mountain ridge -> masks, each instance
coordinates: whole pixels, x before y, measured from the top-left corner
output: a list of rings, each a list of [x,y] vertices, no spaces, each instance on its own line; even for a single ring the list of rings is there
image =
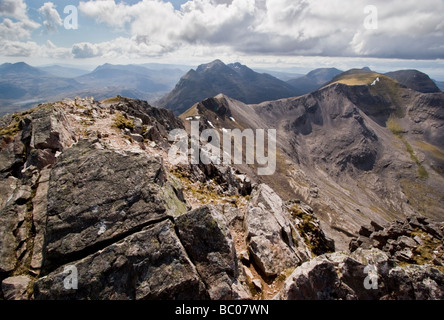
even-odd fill
[[[293,88],[286,83],[270,75],[257,73],[246,66],[237,63],[226,65],[220,60],[216,60],[212,62],[198,66],[196,70],[192,69],[183,77],[171,92],[157,102],[158,106],[173,110],[176,114],[180,114],[196,103],[205,99],[216,95],[222,93],[242,101],[253,103],[258,102],[293,96],[295,93]]]

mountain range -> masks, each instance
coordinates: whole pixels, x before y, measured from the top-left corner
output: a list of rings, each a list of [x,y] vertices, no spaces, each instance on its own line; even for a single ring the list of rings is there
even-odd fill
[[[320,68],[314,70],[310,72],[305,76],[294,79],[288,80],[287,83],[293,86],[297,91],[298,95],[303,95],[309,93],[318,89],[330,81],[336,76],[344,72],[335,68]]]
[[[430,92],[430,80],[415,71],[400,75],[398,80],[363,67],[336,74],[322,71],[312,73],[308,79],[328,73],[325,84],[307,94],[256,103],[245,103],[222,93],[204,98],[176,117],[171,110],[151,106],[146,101],[118,96],[101,100],[90,98],[64,99],[0,118],[0,299],[37,299],[219,300],[318,299],[396,299],[444,299],[444,100],[444,92]],[[172,133],[191,129],[192,121],[198,122],[199,130],[212,129],[222,137],[230,129],[248,130],[276,129],[276,149],[265,147],[267,155],[276,159],[276,171],[270,176],[258,175],[259,163],[226,164],[178,162],[173,146]],[[273,88],[288,88],[271,76],[255,73],[240,64],[227,65],[216,61],[190,72],[189,77],[196,80],[195,94],[204,79],[214,79],[206,88],[211,89],[224,84],[242,81],[255,78]],[[79,78],[87,81],[116,74],[120,67],[105,66]],[[47,77],[45,73],[23,64],[16,66],[4,65],[4,74],[17,67],[30,78]],[[230,148],[244,151],[243,161],[255,149],[243,142],[240,147],[230,140]],[[66,288],[67,270],[76,270],[78,286]],[[214,158],[206,148],[201,148],[200,159]],[[369,267],[377,288],[368,289]],[[184,77],[180,81],[187,92],[191,82]],[[212,78],[214,69],[220,71],[221,78]],[[209,142],[209,138],[199,137],[202,145]],[[243,93],[239,88],[231,88],[234,93]],[[138,70],[127,70],[134,77]]]
[[[0,114],[25,110],[39,103],[54,101],[65,97],[72,98],[79,96],[93,96],[99,99],[103,99],[114,96],[117,94],[130,97],[148,100],[154,100],[159,98],[169,91],[184,73],[180,66],[168,65],[161,67],[157,65],[116,65],[106,64],[99,66],[91,72],[71,67],[49,66],[39,68],[30,66],[25,63],[6,63],[0,66]]]
[[[198,102],[221,93],[243,102],[248,103],[255,103],[289,97],[297,95],[296,89],[287,83],[268,74],[262,74],[254,71],[246,66],[239,63],[225,65],[221,60],[216,60],[211,63],[200,65],[196,70],[192,69],[185,75],[180,80],[172,91],[156,103],[160,107],[166,108],[172,110],[177,116]]]

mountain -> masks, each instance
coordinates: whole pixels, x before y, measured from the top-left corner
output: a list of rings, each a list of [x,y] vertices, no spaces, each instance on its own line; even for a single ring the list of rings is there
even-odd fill
[[[157,105],[171,110],[176,114],[180,114],[198,102],[206,98],[214,96],[220,93],[224,94],[246,103],[256,103],[264,101],[290,97],[295,95],[295,89],[286,83],[270,75],[257,73],[246,66],[237,63],[226,65],[221,60],[216,60],[210,63],[201,65],[195,70],[191,70],[184,76],[180,80],[172,91],[157,102]]]
[[[37,103],[46,101],[51,97],[55,97],[61,94],[66,94],[73,91],[80,90],[82,86],[75,80],[54,76],[38,68],[33,67],[25,63],[21,62],[19,63],[5,63],[0,66],[0,106],[1,104],[0,114],[26,109]]]
[[[39,103],[54,101],[64,98],[73,98],[77,96],[93,96],[99,100],[118,95],[148,100],[156,100],[172,89],[183,74],[183,70],[175,66],[165,65],[162,69],[160,65],[153,65],[153,69],[149,69],[141,65],[116,65],[106,64],[99,66],[91,72],[86,72],[82,70],[60,66],[51,66],[36,68],[24,63],[6,63],[0,66],[0,115],[27,109]]]
[[[253,69],[257,72],[269,74],[281,80],[286,81],[303,77],[305,75],[296,72],[286,71],[279,71],[266,69],[258,68]]]
[[[386,73],[385,75],[397,81],[401,84],[407,87],[420,92],[427,93],[439,92],[440,90],[434,82],[430,78],[428,75],[416,70],[402,70]]]
[[[71,67],[67,67],[58,65],[51,65],[49,66],[42,66],[37,68],[41,70],[58,77],[67,78],[73,78],[81,76],[86,74],[90,72],[88,70]]]
[[[339,70],[335,68],[320,68],[314,70],[310,72],[305,76],[294,79],[288,80],[287,83],[294,87],[299,95],[303,95],[314,91],[318,89],[333,79],[334,77],[343,72],[343,71]]]
[[[97,99],[113,96],[117,94],[135,98],[139,98],[147,100],[152,97],[151,93],[162,92],[167,92],[169,87],[152,80],[149,70],[143,67],[134,65],[117,65],[105,64],[98,67],[92,72],[74,79],[89,89],[98,92],[93,96],[97,96]],[[131,90],[134,94],[127,95]]]
[[[299,198],[313,207],[317,213],[327,236],[334,239],[337,248],[346,249],[351,237],[357,234],[362,226],[374,222],[380,224],[411,214],[418,214],[442,221],[444,214],[443,182],[444,166],[444,93],[423,93],[412,91],[385,75],[365,70],[351,70],[336,77],[334,81],[320,89],[304,96],[250,105],[220,95],[197,104],[180,116],[185,121],[198,118],[204,128],[215,127],[221,130],[250,128],[254,129],[273,128],[277,129],[278,165],[277,173],[269,177],[255,175],[255,169],[250,166],[240,165],[239,170],[246,172],[258,182],[268,184],[285,200]]]
[[[442,91],[444,91],[444,81],[438,81],[434,80],[435,83],[438,88]]]
[[[433,212],[432,207],[442,200],[442,182],[429,167],[431,158],[428,153],[420,154],[415,141],[428,142],[427,151],[439,155],[430,143],[442,144],[442,93],[424,94],[407,89],[381,74],[381,81],[374,86],[368,84],[348,85],[338,82],[301,97],[248,105],[220,94],[195,104],[183,121],[170,111],[150,106],[147,102],[118,96],[101,101],[90,98],[66,99],[0,118],[0,298],[6,300],[305,300],[359,300],[444,299],[443,205]],[[212,126],[222,134],[224,128],[278,128],[278,171],[265,182],[237,166],[211,163],[177,163],[177,138],[190,139],[183,133],[191,118],[199,122],[201,129]],[[395,119],[404,130],[390,131],[360,109],[359,97],[389,104],[394,109],[406,107],[406,113],[388,119],[393,130]],[[428,178],[416,178],[419,159],[429,172]],[[418,161],[413,161],[406,149],[407,141],[417,155]],[[409,193],[400,190],[403,186],[422,187]],[[208,158],[208,148],[202,147],[201,157]],[[399,184],[386,184],[393,179],[399,179]],[[338,234],[351,240],[346,245]],[[390,83],[386,96],[380,95]],[[441,200],[429,201],[436,194]],[[429,198],[418,204],[423,195]],[[436,182],[432,191],[426,188]],[[437,220],[428,218],[432,212]],[[202,145],[209,140],[201,137]]]

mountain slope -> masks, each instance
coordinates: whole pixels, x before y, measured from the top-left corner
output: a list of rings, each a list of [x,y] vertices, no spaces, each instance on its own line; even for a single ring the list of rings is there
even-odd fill
[[[52,75],[65,78],[73,78],[81,76],[86,74],[90,72],[86,70],[73,67],[68,67],[57,65],[52,65],[48,66],[44,66],[40,67],[37,68]]]
[[[366,198],[355,189],[340,189],[350,178],[367,184],[368,193],[384,184],[395,163],[406,161],[402,149],[384,164],[376,157],[374,169],[357,165],[366,162],[358,155],[366,153],[359,144],[366,145],[384,158],[385,150],[377,147],[391,141],[393,135],[381,128],[348,100],[349,90],[358,89],[337,83],[302,97],[250,105],[219,95],[196,104],[187,112],[203,126],[214,124],[241,128],[248,124],[259,127],[269,124],[279,127],[279,172],[268,180],[282,192],[286,188],[294,194],[284,200],[270,185],[252,182],[249,174],[229,165],[177,163],[171,137],[173,129],[184,129],[182,121],[166,109],[153,108],[145,101],[116,97],[101,101],[79,98],[40,105],[28,111],[0,117],[0,298],[6,300],[165,300],[374,299],[444,299],[444,249],[442,245],[444,224],[418,214],[386,224],[378,224],[385,212],[375,210],[382,203],[374,195],[371,224],[362,226],[347,248],[327,237],[323,230],[352,233],[352,226],[370,220],[368,216]],[[443,95],[418,93],[412,96],[415,106],[404,120],[436,127],[443,115],[439,111]],[[373,266],[371,282],[378,278],[378,290],[366,290],[368,266]],[[340,177],[322,171],[329,161],[331,169],[342,169]],[[401,177],[411,171],[408,160],[398,171]],[[315,210],[294,193],[300,193],[320,209]],[[309,185],[310,177],[319,182],[318,186]],[[302,194],[306,187],[311,187],[309,197]],[[390,201],[395,208],[398,200],[395,195]],[[415,119],[416,113],[430,118]],[[318,214],[329,224],[318,221]],[[309,154],[297,154],[313,150],[313,157]],[[386,191],[389,197],[395,190]]]
[[[314,70],[310,72],[306,75],[302,77],[294,79],[288,80],[287,83],[293,86],[296,90],[299,95],[303,95],[309,93],[318,89],[330,81],[336,76],[343,72],[335,68],[320,68]]]
[[[430,93],[439,92],[440,90],[430,77],[426,74],[416,70],[402,70],[386,73],[385,75],[397,81],[403,85],[416,91],[426,93]]]
[[[0,114],[25,109],[38,102],[46,101],[50,97],[54,97],[60,94],[66,94],[77,90],[81,90],[82,85],[73,79],[70,79],[54,76],[37,68],[30,66],[25,63],[21,62],[13,64],[7,63],[0,66],[0,103],[2,107],[0,110]]]
[[[444,91],[444,81],[435,81],[437,80],[434,81],[437,87],[442,91]]]
[[[180,114],[198,102],[221,93],[243,102],[248,103],[259,103],[259,102],[294,96],[296,91],[288,84],[270,75],[257,73],[245,66],[238,63],[226,65],[219,59],[208,64],[201,65],[195,70],[191,70],[183,77],[172,91],[157,102],[157,105],[171,110],[176,114]]]
[[[442,221],[444,214],[444,175],[444,93],[423,94],[404,87],[386,76],[368,71],[357,73],[353,71],[344,74],[335,81],[319,90],[305,96],[261,103],[256,105],[247,105],[226,97],[219,96],[208,102],[197,104],[183,115],[189,117],[199,115],[201,121],[209,120],[217,128],[277,128],[278,166],[276,174],[270,177],[256,176],[257,181],[269,184],[285,199],[300,197],[317,210],[326,234],[334,239],[339,248],[346,246],[351,236],[358,233],[359,227],[372,221],[383,223],[410,214],[419,213]],[[237,121],[233,122],[211,110],[222,110]],[[249,170],[250,174],[254,175],[255,170]],[[249,169],[241,166],[245,172]]]

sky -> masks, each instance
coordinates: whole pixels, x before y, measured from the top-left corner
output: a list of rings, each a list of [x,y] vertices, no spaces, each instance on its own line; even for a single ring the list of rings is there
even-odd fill
[[[63,64],[92,67],[105,63],[123,64],[152,62],[189,65],[193,66],[219,59],[227,63],[240,62],[252,67],[304,73],[319,67],[336,67],[343,70],[367,66],[377,71],[382,72],[404,69],[417,69],[427,73],[433,78],[444,82],[444,0],[224,0],[177,0],[173,1],[155,0],[91,0],[87,1],[69,0],[0,0],[0,63],[24,61],[32,65]]]

